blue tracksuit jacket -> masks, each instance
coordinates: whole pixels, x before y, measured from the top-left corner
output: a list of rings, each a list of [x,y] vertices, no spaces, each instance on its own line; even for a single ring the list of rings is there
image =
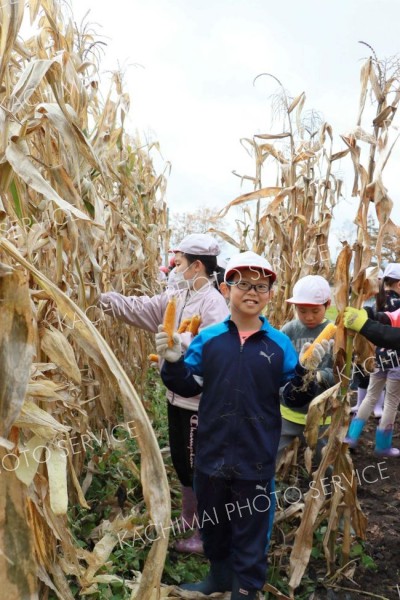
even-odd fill
[[[165,362],[161,372],[162,380],[168,388],[179,395],[190,397],[202,392],[199,408],[199,422],[197,435],[196,468],[208,475],[224,477],[235,477],[248,480],[268,479],[274,476],[276,455],[281,429],[281,421],[279,391],[281,387],[290,382],[285,388],[286,403],[291,406],[302,405],[309,401],[315,392],[313,383],[304,391],[299,390],[305,370],[299,365],[297,354],[290,340],[286,335],[272,327],[264,317],[260,317],[262,324],[262,329],[251,335],[242,346],[236,325],[228,318],[222,323],[204,328],[192,341],[184,358],[175,363]]]

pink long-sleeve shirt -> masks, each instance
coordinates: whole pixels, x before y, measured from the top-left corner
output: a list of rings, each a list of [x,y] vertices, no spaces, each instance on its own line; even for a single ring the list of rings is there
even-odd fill
[[[129,324],[154,333],[158,332],[158,326],[162,324],[167,304],[172,296],[177,297],[176,325],[177,330],[182,319],[189,318],[195,315],[200,315],[201,319],[200,331],[208,326],[221,322],[228,316],[229,311],[225,300],[211,282],[198,290],[168,290],[152,297],[146,296],[124,296],[115,292],[104,293],[100,295],[99,304],[106,314],[110,315]],[[184,398],[167,390],[167,399],[173,404],[189,410],[198,410],[200,396]],[[183,333],[180,340],[184,351],[189,346],[193,336],[189,333]]]

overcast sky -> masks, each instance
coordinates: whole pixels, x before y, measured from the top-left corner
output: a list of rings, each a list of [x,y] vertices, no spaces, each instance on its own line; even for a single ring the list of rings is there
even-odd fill
[[[307,100],[305,108],[318,110],[333,127],[337,151],[344,146],[338,135],[355,127],[358,105],[360,68],[369,51],[357,41],[364,40],[373,46],[381,59],[400,52],[400,0],[282,0],[95,0],[71,0],[76,22],[90,9],[89,19],[108,44],[102,66],[105,81],[109,70],[121,66],[125,71],[126,84],[131,97],[130,127],[139,129],[144,139],[159,140],[162,154],[158,167],[169,160],[173,164],[166,197],[172,211],[192,212],[199,205],[222,207],[242,193],[252,190],[250,183],[241,187],[240,179],[231,174],[233,170],[244,175],[254,175],[254,165],[240,144],[240,138],[277,130],[271,123],[270,95],[277,90],[273,81],[263,77],[253,85],[254,77],[267,71],[278,77],[293,97],[306,91]],[[384,180],[397,204],[393,215],[396,222],[400,222],[400,193],[397,189],[398,158],[391,161]],[[350,197],[352,177],[343,190],[348,198],[334,216],[339,219],[353,218],[357,204]],[[364,128],[371,132],[370,123],[364,122]]]

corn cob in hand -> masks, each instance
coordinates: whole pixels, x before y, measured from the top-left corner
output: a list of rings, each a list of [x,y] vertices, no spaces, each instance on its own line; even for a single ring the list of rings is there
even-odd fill
[[[333,343],[332,339],[335,334],[337,328],[333,323],[329,323],[311,344],[304,344],[304,345],[300,353],[300,364],[307,369],[312,370],[316,369],[325,355],[327,353],[331,350]]]

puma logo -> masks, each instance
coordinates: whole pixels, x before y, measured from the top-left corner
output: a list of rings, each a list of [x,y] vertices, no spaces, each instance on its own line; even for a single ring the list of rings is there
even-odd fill
[[[264,352],[265,351],[260,351],[259,354],[260,355],[266,358],[267,358],[268,361],[271,365],[271,359],[274,354],[269,355]]]
[[[255,489],[257,490],[261,490],[265,492],[266,494],[267,492],[267,486],[264,487],[258,484],[257,484]]]

